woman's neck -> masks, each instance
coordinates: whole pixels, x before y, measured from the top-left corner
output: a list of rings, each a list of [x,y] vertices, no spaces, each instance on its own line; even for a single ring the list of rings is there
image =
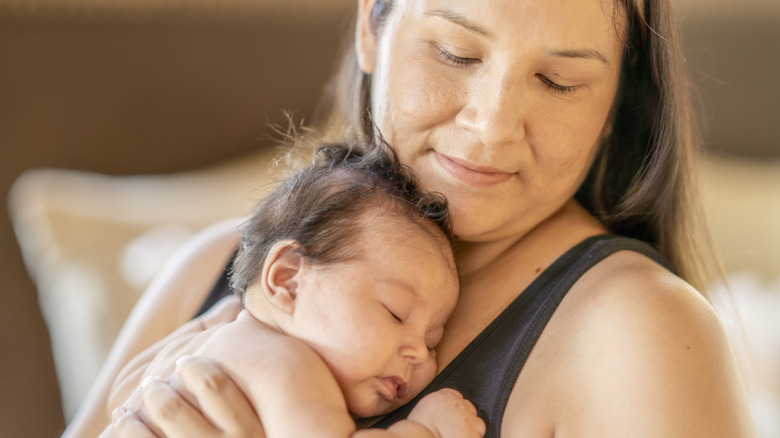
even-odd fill
[[[463,241],[459,242],[455,252],[456,261],[462,280],[471,277],[483,277],[486,273],[494,271],[507,262],[516,263],[518,255],[521,259],[539,259],[535,257],[527,257],[528,253],[540,255],[549,252],[556,256],[588,237],[606,232],[604,227],[573,199],[564,204],[558,211],[531,229],[526,232],[496,240],[484,242],[473,242]]]
[[[456,261],[459,267],[460,283],[460,295],[458,304],[447,325],[444,337],[437,348],[437,364],[440,371],[461,351],[545,269],[564,253],[587,237],[605,233],[606,229],[573,200],[568,202],[557,212],[525,234],[504,241],[488,242],[461,242],[456,252]]]

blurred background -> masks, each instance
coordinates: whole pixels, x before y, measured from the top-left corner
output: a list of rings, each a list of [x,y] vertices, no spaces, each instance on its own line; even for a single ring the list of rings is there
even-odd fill
[[[260,193],[269,154],[269,124],[287,124],[282,110],[290,110],[298,120],[310,117],[325,80],[330,75],[343,32],[352,24],[353,0],[0,0],[0,188],[5,214],[0,215],[0,394],[0,437],[58,437],[87,388],[130,307],[167,256],[196,231],[221,218],[244,213]],[[745,336],[734,338],[739,353],[750,360],[746,373],[763,437],[780,437],[780,324],[776,321],[780,306],[780,84],[780,3],[772,0],[673,0],[681,25],[684,48],[707,126],[703,187],[708,216],[732,286],[731,298],[723,300],[722,286],[713,284],[714,302],[729,325],[741,318]]]

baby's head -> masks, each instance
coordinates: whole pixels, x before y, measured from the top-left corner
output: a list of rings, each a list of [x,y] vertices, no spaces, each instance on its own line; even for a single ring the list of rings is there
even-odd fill
[[[249,311],[264,323],[270,307],[276,324],[282,332],[301,339],[314,349],[330,368],[345,395],[348,408],[357,417],[367,417],[382,414],[404,404],[425,387],[435,375],[436,365],[432,352],[441,337],[445,323],[457,301],[458,281],[451,245],[453,241],[446,202],[443,197],[420,190],[408,172],[400,166],[388,148],[369,148],[375,152],[364,153],[342,145],[327,145],[318,149],[313,165],[285,181],[266,198],[254,216],[245,224],[242,248],[234,263],[231,283]]]

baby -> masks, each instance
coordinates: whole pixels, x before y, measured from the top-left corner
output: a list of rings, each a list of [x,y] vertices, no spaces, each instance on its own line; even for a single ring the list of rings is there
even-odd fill
[[[454,390],[442,390],[423,397],[408,417],[385,430],[357,430],[354,419],[380,416],[408,402],[430,382],[436,374],[435,349],[457,300],[459,284],[451,246],[452,237],[446,203],[442,197],[421,191],[393,156],[380,151],[363,153],[342,145],[321,145],[312,166],[282,183],[265,199],[254,216],[243,227],[243,243],[234,263],[230,282],[244,305],[236,320],[193,333],[173,334],[148,352],[121,372],[112,390],[109,411],[118,406],[141,409],[139,381],[147,375],[174,376],[175,360],[185,354],[215,358],[248,397],[263,424],[266,437],[357,436],[449,437],[482,436],[485,427],[473,406]],[[102,436],[112,436],[111,426]]]

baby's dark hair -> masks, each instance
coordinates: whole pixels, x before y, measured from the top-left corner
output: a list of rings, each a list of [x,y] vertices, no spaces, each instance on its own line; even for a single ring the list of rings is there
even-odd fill
[[[401,165],[392,149],[386,145],[368,148],[363,145],[323,144],[316,149],[312,165],[282,182],[261,202],[255,213],[242,227],[243,239],[230,276],[231,287],[243,301],[247,288],[257,280],[271,247],[278,241],[290,239],[299,242],[303,256],[314,265],[325,265],[349,260],[358,255],[354,242],[366,223],[367,212],[380,210],[387,217],[389,213],[408,220],[430,233],[431,225],[443,233],[442,246],[455,243],[446,199],[442,195],[425,191],[419,188],[410,170]]]

